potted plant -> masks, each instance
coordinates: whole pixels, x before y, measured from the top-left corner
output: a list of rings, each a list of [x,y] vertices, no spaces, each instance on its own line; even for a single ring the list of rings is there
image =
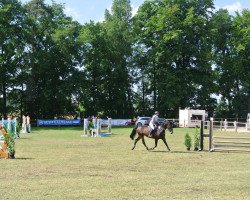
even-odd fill
[[[189,151],[192,145],[192,140],[189,134],[187,133],[186,132],[185,139],[185,143],[184,143],[187,148],[188,152]]]

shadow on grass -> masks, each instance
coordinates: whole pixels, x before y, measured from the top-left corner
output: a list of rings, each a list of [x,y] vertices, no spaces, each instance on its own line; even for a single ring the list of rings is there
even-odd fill
[[[177,153],[190,154],[196,154],[200,152],[198,151],[171,151],[171,153]]]
[[[32,128],[32,132],[48,131],[51,130],[81,130],[84,128],[81,126],[69,126],[71,127],[65,126],[55,126],[51,127],[36,127]]]
[[[17,157],[13,160],[33,160],[35,158],[29,158],[21,157]]]
[[[162,151],[152,150],[148,151],[154,153],[176,153],[191,154],[196,154],[200,152],[198,151],[171,151],[173,150],[169,151],[168,150],[164,151],[160,150]]]
[[[155,150],[151,150],[148,152],[157,153],[170,153],[172,152],[167,150],[165,151],[161,151],[163,150],[159,151]]]
[[[30,140],[32,138],[26,137],[22,137],[15,139],[18,140],[28,140],[26,139]]]

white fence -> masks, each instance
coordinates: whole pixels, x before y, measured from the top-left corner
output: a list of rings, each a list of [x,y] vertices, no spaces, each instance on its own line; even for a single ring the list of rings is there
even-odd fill
[[[222,121],[213,121],[213,126],[215,130],[225,131],[240,132],[250,132],[250,127],[248,123],[244,123],[235,121],[229,121],[226,120]]]
[[[216,130],[224,131],[241,132],[250,132],[250,122],[244,123],[243,122],[231,121],[223,120],[225,121],[213,121],[213,128]],[[179,123],[179,127],[187,127],[188,121],[184,121],[180,122],[179,119],[172,119],[170,118],[166,120],[168,120],[173,121]],[[190,124],[192,125],[188,127],[194,127],[199,126],[200,128],[201,120],[191,120],[191,124],[189,121],[189,126]],[[205,129],[207,129],[209,125],[210,122],[209,121],[205,121],[204,126]]]

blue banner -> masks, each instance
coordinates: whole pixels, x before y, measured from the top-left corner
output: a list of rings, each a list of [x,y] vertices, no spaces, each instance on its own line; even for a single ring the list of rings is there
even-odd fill
[[[37,126],[69,126],[80,125],[81,121],[82,120],[37,120]]]

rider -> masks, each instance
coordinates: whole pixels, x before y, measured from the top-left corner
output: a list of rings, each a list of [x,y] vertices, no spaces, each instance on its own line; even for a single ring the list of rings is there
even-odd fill
[[[160,112],[156,111],[155,112],[149,124],[149,125],[151,129],[150,133],[149,133],[148,137],[152,137],[154,132],[156,131],[159,123],[158,124],[159,117],[159,113]]]

